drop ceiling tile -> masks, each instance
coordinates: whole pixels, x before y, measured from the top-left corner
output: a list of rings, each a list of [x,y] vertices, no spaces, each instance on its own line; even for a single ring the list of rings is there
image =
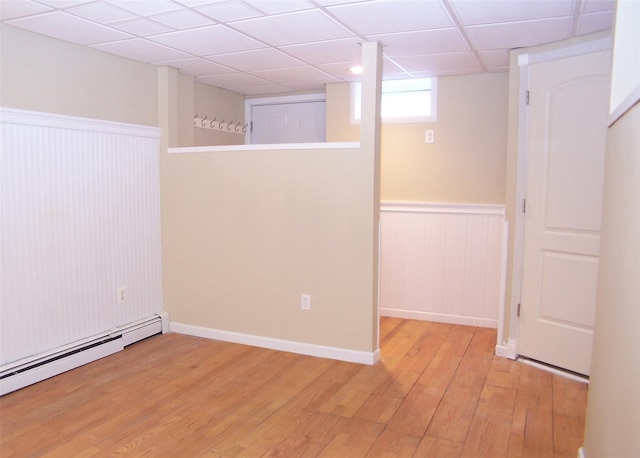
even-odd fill
[[[255,9],[241,3],[227,1],[199,7],[196,10],[205,15],[221,22],[229,22],[261,16],[263,14]]]
[[[380,41],[384,46],[383,51],[385,55],[393,56],[414,55],[421,55],[437,53],[446,53],[467,51],[468,47],[457,28],[442,29],[408,32],[377,35],[369,35],[365,37],[371,41]]]
[[[318,65],[318,68],[344,81],[361,81],[362,75],[353,74],[349,70],[352,66],[361,64],[359,59],[350,61],[324,64]],[[383,64],[383,79],[390,79],[407,78],[410,76],[400,68],[392,61],[388,59],[384,59]]]
[[[93,48],[143,62],[149,63],[163,61],[172,60],[189,57],[188,54],[151,42],[142,38],[135,38],[131,39],[107,43],[103,43],[90,46]]]
[[[230,29],[222,25],[211,26],[170,33],[153,36],[150,39],[157,42],[197,56],[214,55],[256,49],[264,47],[262,44]]]
[[[320,64],[334,62],[340,62],[352,60],[360,61],[361,55],[361,40],[354,38],[346,38],[342,39],[300,44],[288,46],[283,46],[281,50],[310,64]]]
[[[357,3],[328,7],[327,9],[349,28],[362,35],[376,34],[451,27],[455,25],[439,1],[400,1],[378,0],[376,1]]]
[[[482,50],[478,52],[482,60],[487,68],[500,67],[509,67],[509,49],[497,49],[495,50]]]
[[[291,92],[291,90],[300,91],[320,91],[324,92],[326,87],[326,83],[302,82],[297,83],[288,83],[287,85],[289,89],[288,91]]]
[[[217,3],[225,1],[229,1],[227,0],[173,0],[176,2],[185,6],[193,8],[195,7]]]
[[[226,88],[230,87],[251,86],[268,85],[272,83],[270,81],[266,81],[260,78],[243,73],[237,72],[230,74],[213,75],[207,76],[197,77],[196,80],[204,83],[213,85],[213,86]]]
[[[214,22],[210,18],[188,9],[183,9],[157,15],[151,17],[153,20],[175,29],[181,30],[209,25],[210,25]]]
[[[140,18],[111,24],[110,26],[141,37],[174,31],[172,28],[151,20],[144,18]]]
[[[277,14],[313,8],[306,0],[271,0],[267,1],[263,0],[245,0],[245,3],[249,4],[253,7],[268,14]]]
[[[273,46],[281,46],[316,41],[344,38],[350,36],[349,32],[318,10],[306,10],[303,11],[259,18],[234,23],[233,28]]]
[[[209,57],[211,60],[223,65],[233,68],[240,71],[256,71],[292,67],[303,65],[300,61],[281,52],[273,48],[265,48],[261,49],[227,54]]]
[[[3,1],[0,1],[0,20],[7,20],[41,13],[52,10],[51,8],[38,4],[32,2],[28,0],[7,0]]]
[[[188,59],[183,59],[164,61],[155,62],[156,65],[173,67],[178,69],[182,73],[192,76],[198,76],[213,75],[231,73],[235,73],[235,70],[222,66],[203,58],[186,58]]]
[[[276,94],[292,92],[295,88],[280,85],[276,84],[270,84],[268,85],[244,86],[230,86],[226,88],[229,90],[238,93],[248,95],[257,95]],[[323,87],[322,85],[319,86]]]
[[[58,11],[7,21],[7,23],[38,33],[74,43],[84,45],[88,45],[108,41],[122,40],[131,37],[130,35],[120,31],[88,21],[78,17]]]
[[[419,56],[407,56],[396,58],[395,61],[407,71],[413,74],[419,72],[426,75],[436,75],[454,73],[482,73],[482,68],[470,52],[462,53],[438,54]]]
[[[609,11],[612,12],[615,10],[615,0],[584,0],[583,13],[588,13]]]
[[[93,0],[38,0],[39,2],[51,7],[56,8],[68,8],[82,4],[90,3]]]
[[[607,11],[605,12],[599,12],[581,15],[577,31],[579,35],[600,31],[605,30],[612,29],[614,22],[614,15],[613,11]]]
[[[137,18],[138,16],[130,11],[124,10],[108,3],[93,3],[70,8],[67,10],[69,12],[87,19],[103,24],[109,24],[120,21]]]
[[[282,84],[304,82],[308,82],[327,83],[340,81],[339,79],[333,76],[309,66],[302,67],[298,67],[251,72],[252,75],[257,76],[271,82]]]
[[[110,3],[138,14],[142,16],[147,16],[164,13],[182,8],[183,7],[169,0],[109,0]]]
[[[510,0],[478,0],[474,1],[462,0],[452,0],[452,5],[463,25],[489,24],[499,22],[510,22],[561,16],[571,16],[573,13],[573,2],[569,1],[547,0],[526,1]]]
[[[543,20],[536,20],[464,27],[467,33],[477,49],[495,49],[525,47],[534,46],[568,38],[570,34],[571,17],[562,17]]]

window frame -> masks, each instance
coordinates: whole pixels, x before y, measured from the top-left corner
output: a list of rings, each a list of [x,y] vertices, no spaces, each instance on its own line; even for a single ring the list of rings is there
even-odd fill
[[[386,124],[403,123],[428,123],[437,121],[438,91],[438,77],[428,77],[426,78],[418,78],[382,81],[382,96],[383,100],[386,93],[396,92],[389,90],[385,91],[385,82],[387,85],[396,85],[402,81],[407,82],[408,85],[415,85],[417,80],[430,80],[430,86],[429,90],[431,97],[431,114],[427,116],[412,116],[382,117],[381,122]],[[361,82],[352,82],[350,85],[350,114],[351,124],[360,124],[360,118],[355,117],[361,104]]]

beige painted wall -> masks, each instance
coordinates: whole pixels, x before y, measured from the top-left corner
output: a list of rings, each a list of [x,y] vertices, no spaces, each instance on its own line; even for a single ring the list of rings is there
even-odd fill
[[[197,154],[170,154],[163,157],[162,186],[168,190],[163,201],[163,228],[164,302],[173,322],[294,341],[372,352],[371,312],[372,308],[371,275],[373,184],[369,173],[371,158],[358,149],[346,150],[227,151]],[[312,294],[312,310],[300,310],[301,293]]]
[[[95,50],[53,39],[6,25],[0,24],[0,53],[1,73],[0,106],[69,115],[155,126],[158,126],[157,103],[157,75],[155,67]]]
[[[614,457],[640,457],[640,349],[640,219],[640,71],[640,42],[634,39],[638,34],[637,27],[640,20],[640,5],[634,2],[623,2],[617,6],[614,46],[615,61],[612,74],[612,108],[616,113],[619,104],[632,107],[608,129],[603,208],[603,222],[591,376],[587,409],[584,446],[584,457],[589,458]]]
[[[381,200],[504,204],[505,194],[508,78],[507,73],[442,77],[438,79],[438,121],[434,123],[382,124],[381,187]],[[327,90],[327,141],[357,141],[359,137],[359,126],[350,124],[349,95],[349,83],[328,85]],[[435,144],[425,144],[425,132],[428,128],[435,130]]]

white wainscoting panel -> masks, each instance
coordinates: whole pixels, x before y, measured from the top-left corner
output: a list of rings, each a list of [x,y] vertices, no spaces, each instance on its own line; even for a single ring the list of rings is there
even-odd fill
[[[499,307],[503,297],[504,258],[503,253],[505,232],[504,207],[500,205],[468,205],[396,202],[382,202],[381,209],[380,293],[380,315],[497,328]]]
[[[0,182],[1,187],[0,206],[0,365],[30,357],[150,316],[162,310],[160,233],[159,128],[139,126],[2,108],[0,112],[1,129]],[[120,304],[115,296],[119,287],[125,287],[125,300]]]

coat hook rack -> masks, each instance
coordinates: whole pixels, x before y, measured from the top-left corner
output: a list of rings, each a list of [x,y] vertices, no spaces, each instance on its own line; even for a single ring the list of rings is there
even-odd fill
[[[249,123],[243,124],[238,121],[234,122],[233,120],[227,121],[223,118],[221,121],[217,121],[217,117],[213,117],[213,119],[209,120],[208,115],[200,116],[197,112],[193,119],[193,123],[194,127],[227,132],[237,134],[246,134],[248,125]]]

